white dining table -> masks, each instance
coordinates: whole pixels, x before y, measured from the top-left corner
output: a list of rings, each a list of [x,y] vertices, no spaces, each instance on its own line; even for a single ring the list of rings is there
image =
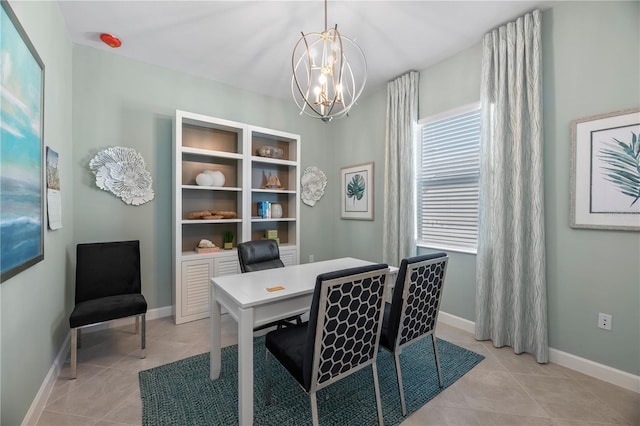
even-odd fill
[[[228,314],[238,322],[238,398],[239,424],[243,426],[253,424],[253,383],[254,379],[253,352],[253,328],[278,320],[305,313],[309,310],[317,275],[329,272],[376,263],[354,258],[348,257],[330,260],[246,273],[211,278],[210,304],[211,308],[211,333],[210,378],[214,380],[219,378],[221,369],[221,307],[227,308]],[[392,267],[388,285],[393,285],[398,268]],[[279,290],[268,291],[275,287],[283,287]]]

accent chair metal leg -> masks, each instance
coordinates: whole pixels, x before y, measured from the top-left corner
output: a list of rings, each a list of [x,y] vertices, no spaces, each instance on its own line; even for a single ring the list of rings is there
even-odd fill
[[[70,379],[76,379],[76,374],[77,354],[77,342],[78,328],[72,328],[71,331],[71,375]]]
[[[141,358],[145,358],[146,357],[145,353],[146,343],[146,314],[142,314],[140,315],[141,319]],[[137,328],[139,317],[136,316],[136,328]]]
[[[378,375],[376,362],[374,361],[372,364],[372,370],[374,382],[374,386],[376,401],[378,421],[379,426],[384,426],[384,422],[382,409],[380,392]]]
[[[399,353],[395,351],[394,356],[395,364],[399,391],[401,403],[402,415],[405,416],[406,414],[406,406],[404,393],[403,388],[402,375],[400,366]]]
[[[267,350],[265,350],[265,401],[266,405],[271,405],[271,377],[270,352]]]
[[[140,318],[141,317],[137,316],[135,318],[135,334],[138,334],[140,330]]]
[[[313,426],[318,426],[319,422],[318,415],[318,409],[317,405],[316,392],[314,391],[309,393],[311,405],[312,417],[312,422]]]
[[[443,387],[443,383],[440,365],[438,352],[435,334],[431,334],[433,346],[435,361],[437,369],[439,383],[440,387]]]

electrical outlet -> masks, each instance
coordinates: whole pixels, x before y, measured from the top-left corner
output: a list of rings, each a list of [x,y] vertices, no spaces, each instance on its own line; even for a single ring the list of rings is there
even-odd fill
[[[312,254],[310,255],[309,256],[309,263],[313,263],[314,261],[314,255]]]
[[[607,314],[603,313],[599,313],[598,318],[598,327],[610,331],[612,328],[612,315]]]

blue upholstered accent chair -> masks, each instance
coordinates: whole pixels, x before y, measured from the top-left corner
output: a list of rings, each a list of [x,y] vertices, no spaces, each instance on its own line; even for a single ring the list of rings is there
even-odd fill
[[[384,315],[380,345],[394,354],[397,377],[403,415],[406,415],[406,408],[399,357],[403,348],[424,337],[431,336],[440,387],[443,386],[435,332],[442,294],[442,289],[446,272],[448,256],[444,252],[402,259],[392,297],[392,302],[385,304]]]
[[[145,317],[147,310],[147,303],[141,292],[141,278],[139,241],[128,241],[78,244],[76,250],[75,306],[69,318],[71,333],[71,380],[76,378],[78,335],[81,327],[116,319],[134,316],[136,321],[135,328],[137,335],[140,327],[138,320],[142,319],[141,341],[141,358],[144,358],[145,340]]]
[[[377,410],[379,424],[383,426],[383,419],[376,363],[381,328],[386,284],[389,274],[389,269],[386,263],[368,266],[341,270],[317,276],[308,322],[295,326],[269,332],[266,336],[266,400],[268,405],[271,401],[271,384],[270,357],[275,357],[288,371],[310,397],[313,424],[318,425],[317,391],[371,364],[373,373]]]

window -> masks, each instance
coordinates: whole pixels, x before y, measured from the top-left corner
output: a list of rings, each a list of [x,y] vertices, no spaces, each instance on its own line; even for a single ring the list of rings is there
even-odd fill
[[[478,220],[479,159],[480,151],[480,104],[474,104],[454,111],[420,121],[421,137],[418,151],[420,156],[416,175],[417,179],[417,237],[419,246],[472,253],[476,253],[477,246]]]

